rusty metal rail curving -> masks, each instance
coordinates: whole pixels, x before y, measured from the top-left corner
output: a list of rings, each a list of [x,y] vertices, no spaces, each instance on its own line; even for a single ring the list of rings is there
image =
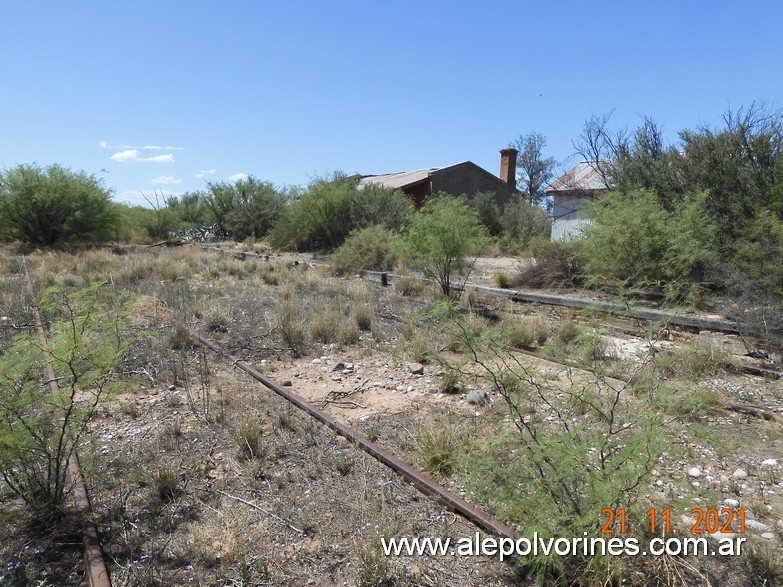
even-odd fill
[[[212,341],[196,335],[198,342],[227,359],[271,390],[321,422],[396,472],[420,491],[425,494],[433,497],[446,507],[491,533],[514,540],[518,539],[520,535],[515,530],[475,507],[464,499],[440,485],[397,457],[389,451],[371,441],[364,435],[343,424],[263,374],[247,363],[233,356]]]

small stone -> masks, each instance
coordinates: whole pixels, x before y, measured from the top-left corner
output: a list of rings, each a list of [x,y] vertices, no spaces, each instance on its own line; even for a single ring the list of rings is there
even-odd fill
[[[177,386],[172,384],[168,387],[168,391],[171,391],[176,390]]]
[[[330,365],[329,370],[330,372],[334,372],[345,368],[345,364],[342,362],[334,362]]]
[[[761,537],[767,540],[774,541],[775,537],[774,533],[770,532],[765,532],[761,534]]]
[[[403,392],[406,390],[405,386],[399,385],[395,387],[395,391],[399,392]]]
[[[698,478],[702,476],[702,472],[697,467],[693,467],[688,470],[688,475],[695,478]]]
[[[312,364],[319,364],[321,363],[321,359],[320,358],[316,358],[312,360]]]
[[[292,385],[292,381],[290,380],[285,380],[281,382],[281,385],[285,387],[291,387]]]
[[[733,509],[738,507],[739,505],[739,501],[734,499],[725,499],[723,502],[726,506]]]
[[[722,484],[728,483],[729,479],[725,474],[721,474],[719,479]]]
[[[433,395],[438,393],[438,388],[436,387],[430,387],[428,388],[427,389],[427,393],[432,394],[434,394]]]
[[[482,390],[473,390],[468,393],[466,400],[469,404],[479,405],[483,405],[489,402],[489,398],[486,392]]]
[[[778,461],[775,459],[764,459],[760,464],[761,467],[774,467],[778,465]]]
[[[424,373],[424,366],[420,363],[409,363],[407,366],[410,373],[416,375],[420,375]]]
[[[332,376],[332,381],[339,382],[343,381],[342,380],[342,377],[338,376]]]
[[[745,527],[759,532],[769,532],[773,529],[766,524],[762,523],[755,519],[747,519],[747,511],[746,514]]]
[[[739,468],[733,472],[731,476],[735,479],[745,479],[749,476],[748,475],[743,469]]]

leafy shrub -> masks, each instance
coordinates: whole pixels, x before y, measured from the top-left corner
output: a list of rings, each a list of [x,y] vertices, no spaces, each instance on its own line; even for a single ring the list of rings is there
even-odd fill
[[[630,520],[643,520],[645,482],[668,443],[662,426],[663,414],[653,403],[636,397],[628,387],[614,385],[599,374],[564,382],[542,378],[507,350],[505,339],[482,336],[474,338],[466,337],[464,343],[478,356],[492,359],[478,362],[480,375],[505,403],[513,428],[494,440],[495,448],[469,464],[474,479],[472,488],[480,499],[487,499],[501,518],[524,525],[523,536],[532,538],[536,532],[590,537],[601,535],[595,521],[601,519],[602,508],[625,507]],[[541,581],[548,576],[559,576],[565,584],[605,584],[610,573],[611,557],[575,557],[570,559],[539,553],[522,558],[517,563]]]
[[[468,201],[472,208],[476,211],[481,222],[487,229],[490,235],[495,236],[500,235],[504,228],[501,222],[501,210],[496,200],[495,194],[491,192],[479,192]]]
[[[519,244],[521,248],[525,247],[535,238],[548,238],[550,234],[551,224],[545,211],[539,207],[523,201],[516,201],[506,204],[499,221],[504,235]]]
[[[122,385],[120,361],[131,341],[124,330],[131,310],[128,300],[96,282],[80,292],[66,294],[53,289],[46,292],[40,302],[42,312],[52,320],[48,348],[42,348],[36,335],[20,335],[0,358],[0,473],[9,489],[27,503],[34,520],[43,521],[60,514],[70,484],[66,481],[67,465],[102,400]],[[40,384],[44,365],[50,365],[60,389],[54,390]]]
[[[420,211],[410,214],[409,223],[401,241],[401,250],[413,269],[420,270],[424,276],[437,282],[442,292],[447,296],[451,295],[453,278],[461,275],[466,281],[472,269],[474,260],[468,257],[479,253],[488,241],[487,230],[481,223],[476,212],[466,203],[465,199],[442,194],[428,198]]]
[[[277,248],[303,251],[324,249],[332,250],[340,246],[352,231],[377,225],[393,230],[400,227],[412,205],[408,197],[399,191],[372,184],[360,189],[357,178],[336,174],[331,177],[315,179],[300,197],[289,204],[280,221],[271,233],[271,241]]]
[[[397,260],[397,253],[394,243],[396,236],[394,232],[377,225],[353,231],[346,240],[330,257],[332,267],[336,273],[342,274],[352,270],[367,270],[388,271],[393,268]]]
[[[660,283],[666,284],[672,296],[677,297],[702,280],[705,271],[714,256],[713,245],[714,224],[707,215],[703,195],[688,196],[675,212],[671,212],[664,208],[658,196],[650,190],[634,190],[627,193],[615,192],[604,195],[593,205],[592,212],[595,222],[585,229],[581,250],[584,275],[588,284],[614,283],[634,287]]]
[[[266,236],[279,219],[284,209],[287,197],[286,192],[278,189],[270,182],[261,181],[251,175],[232,184],[225,182],[208,183],[209,192],[204,201],[205,205],[214,216],[221,230],[235,240],[241,241],[250,237],[259,238]]]
[[[0,173],[0,235],[36,245],[53,246],[73,242],[87,242],[104,241],[111,237],[116,223],[116,207],[112,205],[110,193],[96,177],[82,172],[74,172],[55,164],[44,168],[36,165],[20,165]]]

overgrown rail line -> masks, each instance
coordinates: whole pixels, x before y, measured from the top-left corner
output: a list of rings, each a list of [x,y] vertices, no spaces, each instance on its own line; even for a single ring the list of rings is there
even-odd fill
[[[245,362],[233,356],[212,341],[196,335],[197,341],[250,375],[266,387],[330,428],[393,470],[424,494],[435,498],[446,507],[487,531],[516,541],[520,535],[513,529],[501,523],[488,514],[478,509],[462,498],[421,473],[410,465],[375,443],[364,435],[343,424],[260,372]]]
[[[89,587],[111,587],[111,579],[105,563],[89,496],[79,462],[77,453],[74,449],[67,462],[67,472],[68,480],[71,486],[74,503],[79,519],[84,551],[85,584]],[[26,287],[31,300],[36,326],[41,346],[45,352],[48,348],[48,340],[34,288],[29,272],[26,257],[22,256],[22,263],[25,275]],[[47,378],[47,384],[52,393],[57,394],[60,390],[51,362],[45,362],[45,374]]]
[[[692,331],[704,331],[738,335],[742,335],[739,325],[732,321],[680,314],[649,308],[622,305],[608,302],[596,301],[525,291],[496,288],[480,285],[466,284],[462,286],[455,286],[455,289],[465,290],[470,289],[487,296],[519,302],[590,311],[595,312],[623,320],[643,321],[647,325],[660,324]],[[390,285],[402,276],[387,272],[365,270],[361,272],[362,277],[385,287]],[[745,374],[780,379],[783,375],[782,371],[754,365],[736,365],[737,369]],[[270,261],[276,259],[271,255],[223,249],[213,246],[201,245],[202,249],[231,254],[237,259],[254,258]],[[644,336],[635,332],[637,329],[622,329],[627,335]],[[769,342],[762,339],[755,340],[763,345]],[[414,278],[423,281],[428,281],[423,278]]]
[[[524,303],[529,303],[592,311],[621,318],[642,321],[646,323],[664,323],[670,326],[693,330],[720,332],[728,334],[742,334],[739,325],[733,321],[681,314],[637,306],[629,306],[608,302],[588,300],[535,292],[491,287],[471,284],[453,286],[458,290],[466,290],[471,289],[488,296]],[[364,270],[360,273],[365,279],[387,286],[403,276],[388,272]],[[268,261],[276,260],[274,256],[220,248],[212,246],[202,245],[202,249],[215,251],[233,255],[236,259],[256,258]],[[425,282],[425,278],[417,278]],[[411,279],[408,275],[405,279]]]

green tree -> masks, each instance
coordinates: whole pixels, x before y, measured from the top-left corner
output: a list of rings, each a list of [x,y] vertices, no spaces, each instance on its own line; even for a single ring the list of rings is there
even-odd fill
[[[401,241],[402,252],[413,268],[419,270],[424,276],[437,282],[445,296],[451,296],[454,276],[460,276],[467,280],[475,262],[475,257],[488,243],[489,236],[477,213],[466,201],[465,197],[456,197],[441,193],[426,200],[424,206],[417,212],[412,212],[409,216],[409,222]]]
[[[510,146],[518,151],[517,162],[517,169],[520,177],[517,182],[519,190],[524,194],[529,204],[536,205],[541,205],[546,197],[544,190],[554,178],[558,162],[552,157],[544,157],[544,150],[546,143],[546,138],[540,133],[533,132],[526,135],[522,135]]]
[[[106,240],[111,237],[116,219],[116,210],[112,205],[110,191],[93,175],[82,172],[75,172],[58,165],[53,165],[43,168],[36,164],[22,164],[0,173],[0,229],[6,237],[37,245],[56,246],[71,242],[92,242]]]
[[[614,187],[622,191],[627,191],[637,188],[649,189],[657,194],[663,206],[668,210],[673,209],[682,199],[688,188],[683,168],[685,160],[676,146],[667,146],[664,141],[663,128],[650,117],[645,115],[642,125],[634,131],[632,139],[623,141],[618,147],[616,157],[608,164]]]
[[[499,220],[504,234],[518,244],[520,248],[525,248],[530,244],[531,240],[537,237],[548,238],[551,230],[551,224],[547,215],[540,207],[529,204],[523,201],[515,201],[507,204],[504,209]]]
[[[180,223],[188,225],[204,225],[207,221],[207,216],[209,211],[205,203],[206,194],[202,192],[187,192],[177,197],[168,199],[167,204],[175,213]]]
[[[263,238],[277,222],[285,206],[287,197],[285,191],[278,189],[270,182],[261,181],[251,176],[232,183],[224,182],[211,182],[207,184],[208,192],[203,203],[214,216],[217,223],[222,230],[233,239],[240,241],[250,237]]]
[[[357,176],[350,177],[338,172],[333,175],[313,180],[301,196],[291,202],[271,236],[272,243],[281,248],[304,251],[321,249],[332,250],[342,245],[352,231],[373,226],[380,226],[390,230],[398,230],[412,208],[411,200],[400,191],[376,185],[359,186]]]
[[[468,202],[476,211],[482,223],[493,237],[501,234],[504,228],[501,222],[501,209],[497,202],[494,192],[478,192]]]

